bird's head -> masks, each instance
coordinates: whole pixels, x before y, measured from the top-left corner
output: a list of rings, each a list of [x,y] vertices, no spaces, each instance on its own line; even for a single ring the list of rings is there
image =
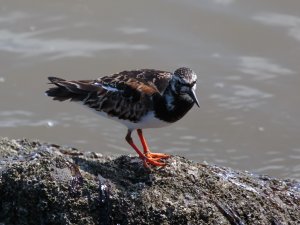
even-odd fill
[[[194,71],[190,69],[185,67],[180,67],[182,68],[177,69],[174,73],[173,79],[171,81],[171,85],[172,91],[179,95],[188,95],[194,102],[198,107],[200,107],[195,93],[196,87],[197,76],[195,72]]]

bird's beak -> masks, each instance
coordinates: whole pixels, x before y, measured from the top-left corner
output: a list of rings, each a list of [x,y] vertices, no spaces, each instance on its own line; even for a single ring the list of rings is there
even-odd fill
[[[190,89],[190,92],[188,94],[193,100],[195,104],[199,107],[200,107],[199,103],[196,96],[195,91],[192,89]]]

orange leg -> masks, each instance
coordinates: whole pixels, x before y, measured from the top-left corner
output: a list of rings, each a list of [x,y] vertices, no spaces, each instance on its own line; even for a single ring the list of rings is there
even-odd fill
[[[142,160],[144,161],[144,165],[147,166],[147,162],[148,163],[154,166],[165,166],[165,163],[159,162],[158,162],[154,160],[150,157],[148,157],[141,152],[134,143],[131,136],[131,130],[128,130],[128,132],[125,138],[126,140],[137,153]]]
[[[137,132],[143,147],[144,153],[144,155],[148,158],[152,158],[153,160],[157,160],[169,158],[171,156],[166,154],[160,153],[151,153],[149,149],[148,145],[144,137],[141,129],[137,129]]]

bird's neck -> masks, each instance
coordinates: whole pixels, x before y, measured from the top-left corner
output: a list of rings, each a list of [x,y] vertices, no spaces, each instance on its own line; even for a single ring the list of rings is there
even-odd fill
[[[168,86],[163,95],[157,96],[159,95],[153,97],[158,98],[156,99],[156,103],[154,106],[155,113],[157,117],[167,122],[175,122],[180,119],[192,108],[193,104],[194,104],[192,99],[187,95],[180,95],[176,93],[172,90],[171,86]]]

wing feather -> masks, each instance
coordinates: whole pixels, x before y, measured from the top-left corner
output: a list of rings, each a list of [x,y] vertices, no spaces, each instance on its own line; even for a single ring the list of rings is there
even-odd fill
[[[96,79],[101,84],[109,86],[113,88],[117,88],[119,90],[125,89],[129,87],[136,90],[136,91],[143,92],[147,94],[151,95],[155,93],[163,94],[164,91],[167,87],[171,78],[172,78],[172,73],[164,71],[148,69],[140,69],[142,70],[123,71],[119,73],[108,76],[106,76]]]
[[[49,77],[50,82],[56,86],[49,89],[46,94],[56,100],[63,101],[69,99],[72,101],[81,101],[90,108],[107,113],[110,116],[128,120],[135,122],[139,121],[149,110],[153,110],[153,104],[151,99],[154,94],[158,95],[162,95],[168,85],[172,75],[171,73],[157,70],[142,69],[142,70],[125,71],[93,80],[67,81],[63,79],[54,77]]]

